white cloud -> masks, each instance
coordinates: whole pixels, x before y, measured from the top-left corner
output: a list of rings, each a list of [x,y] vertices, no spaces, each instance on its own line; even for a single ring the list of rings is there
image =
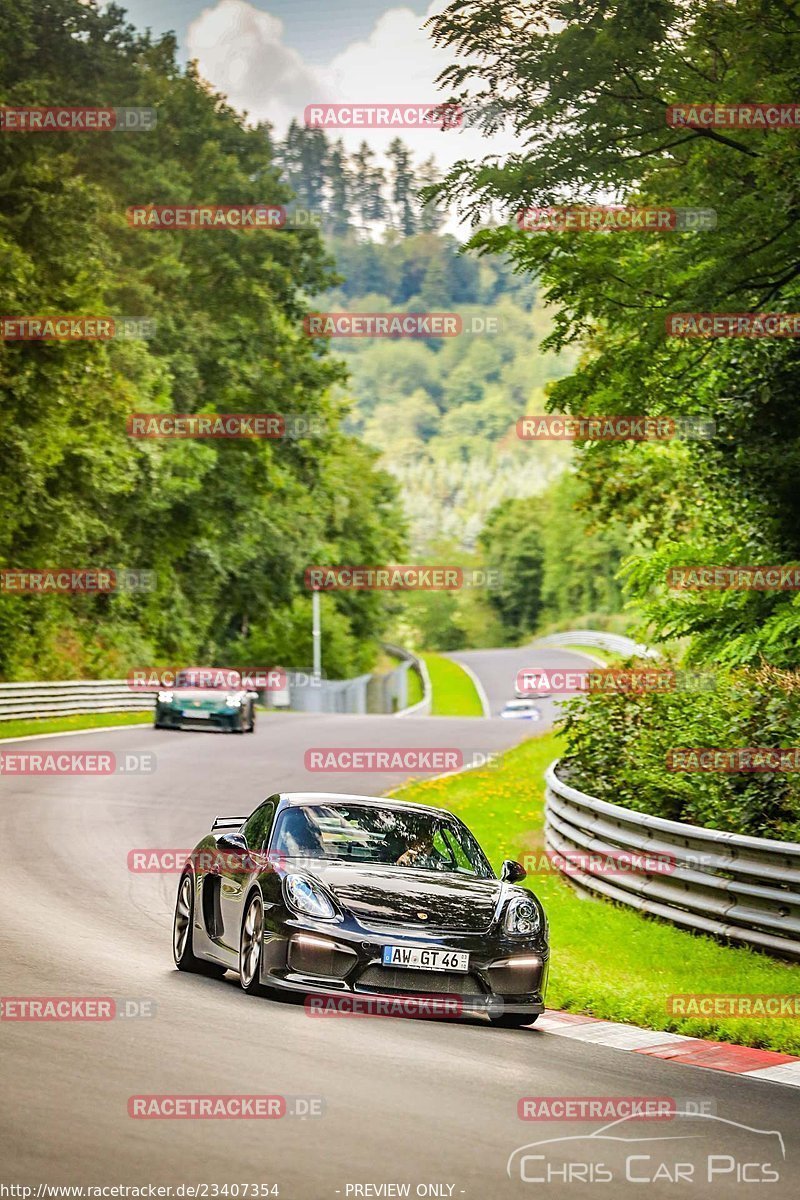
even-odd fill
[[[244,0],[219,0],[215,7],[204,10],[188,29],[189,56],[198,60],[201,73],[214,88],[226,94],[232,106],[256,119],[269,119],[282,135],[292,116],[302,122],[305,106],[315,103],[362,103],[403,102],[423,104],[445,98],[433,82],[452,59],[452,51],[435,46],[423,27],[426,18],[444,7],[444,0],[434,0],[423,19],[404,7],[388,9],[377,21],[367,38],[351,44],[324,66],[314,67],[283,42],[283,22]],[[340,137],[351,151],[364,139],[379,152],[398,133],[413,150],[417,162],[433,154],[443,168],[460,158],[480,158],[489,153],[506,153],[516,144],[512,134],[501,133],[488,140],[472,127],[443,131],[435,129],[330,129],[331,137]]]
[[[310,96],[318,87],[316,72],[304,62],[300,55],[283,42],[284,26],[281,20],[243,0],[219,0],[215,7],[204,10],[188,29],[189,58],[197,59],[201,74],[217,90],[225,94],[233,107],[249,113],[252,119],[269,119],[281,134],[293,115],[301,114]]]

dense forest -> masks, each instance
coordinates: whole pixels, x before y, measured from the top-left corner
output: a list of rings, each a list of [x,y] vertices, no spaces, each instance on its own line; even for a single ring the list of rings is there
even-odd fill
[[[476,233],[472,248],[510,261],[536,279],[554,317],[548,348],[585,347],[576,368],[550,388],[549,407],[582,416],[618,414],[700,418],[715,422],[716,436],[662,443],[593,441],[578,448],[573,485],[594,530],[581,553],[590,558],[601,549],[597,538],[630,541],[620,574],[629,611],[641,636],[663,647],[669,661],[701,665],[714,676],[711,691],[590,695],[572,702],[566,737],[571,778],[594,795],[659,815],[732,830],[797,839],[800,784],[792,772],[684,774],[666,769],[670,749],[679,746],[797,746],[800,685],[800,597],[795,587],[673,589],[667,571],[676,566],[796,566],[800,561],[800,348],[796,337],[669,337],[671,314],[797,313],[800,308],[798,141],[796,126],[669,124],[670,105],[725,106],[793,103],[797,94],[800,29],[796,5],[765,0],[584,4],[542,0],[534,26],[525,19],[530,7],[515,0],[458,0],[431,21],[432,35],[452,56],[442,81],[452,100],[494,106],[484,125],[503,120],[518,133],[523,150],[499,164],[458,163],[435,193],[478,224],[486,209],[512,214],[531,207],[595,203],[599,195],[629,206],[702,208],[717,214],[714,232],[528,234],[508,224]],[[494,551],[503,531],[530,553],[526,561],[545,594],[547,571],[538,569],[538,532],[514,527],[516,513],[508,510],[494,517]],[[512,615],[520,609],[513,595],[502,600]]]
[[[177,66],[175,40],[138,34],[115,5],[100,11],[75,0],[22,0],[6,11],[0,29],[0,101],[9,105],[146,106],[157,109],[157,127],[149,132],[5,134],[0,140],[0,285],[4,314],[110,314],[146,317],[156,324],[150,340],[0,342],[0,567],[124,567],[155,572],[156,590],[98,595],[0,595],[0,678],[123,676],[131,663],[197,660],[307,666],[310,660],[310,605],[302,574],[308,563],[401,561],[407,547],[396,485],[368,447],[340,427],[343,408],[332,387],[345,376],[339,361],[303,334],[302,319],[311,298],[333,283],[330,260],[318,232],[298,230],[151,233],[127,226],[126,205],[203,199],[224,203],[288,203],[292,193],[281,177],[269,128],[249,128],[192,70]],[[315,419],[322,434],[278,441],[145,441],[128,438],[125,421],[131,412],[272,412]],[[328,607],[326,661],[331,674],[351,674],[370,665],[385,618],[382,597],[364,593],[337,596]]]

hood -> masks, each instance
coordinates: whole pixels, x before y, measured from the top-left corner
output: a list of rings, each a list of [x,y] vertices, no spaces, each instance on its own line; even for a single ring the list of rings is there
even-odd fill
[[[310,871],[331,891],[340,903],[364,926],[406,926],[423,932],[427,930],[472,933],[485,932],[490,926],[504,885],[500,881],[410,868],[399,868],[367,863],[336,863],[318,859],[309,864]],[[427,919],[419,919],[418,912],[427,913]]]

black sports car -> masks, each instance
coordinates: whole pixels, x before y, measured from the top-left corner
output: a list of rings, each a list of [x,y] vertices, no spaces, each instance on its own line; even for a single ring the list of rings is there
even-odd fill
[[[269,796],[249,817],[216,818],[211,831],[193,851],[179,882],[173,934],[174,959],[179,969],[221,976],[229,969],[237,971],[246,993],[286,991],[325,994],[459,997],[459,1011],[483,1011],[498,1025],[516,1027],[531,1024],[543,1010],[549,958],[547,921],[538,898],[516,884],[526,875],[521,864],[506,859],[499,880],[473,835],[457,817],[444,810],[382,798],[316,793],[294,793]]]

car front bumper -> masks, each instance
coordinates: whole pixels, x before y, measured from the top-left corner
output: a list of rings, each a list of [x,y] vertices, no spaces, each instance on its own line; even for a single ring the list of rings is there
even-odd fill
[[[242,709],[232,709],[207,711],[201,716],[197,714],[202,710],[194,711],[190,709],[184,710],[177,708],[163,708],[159,706],[156,710],[155,719],[156,724],[168,728],[198,729],[211,728],[230,730],[240,726],[242,719]]]
[[[540,942],[481,934],[423,936],[404,927],[377,930],[338,927],[334,930],[291,921],[283,929],[265,932],[260,981],[270,987],[308,994],[357,996],[442,997],[457,1001],[455,1009],[464,1013],[487,1013],[490,1017],[506,1012],[538,1014],[544,1011],[549,963],[549,947]],[[468,972],[383,966],[382,951],[388,944],[466,951],[470,954]]]

